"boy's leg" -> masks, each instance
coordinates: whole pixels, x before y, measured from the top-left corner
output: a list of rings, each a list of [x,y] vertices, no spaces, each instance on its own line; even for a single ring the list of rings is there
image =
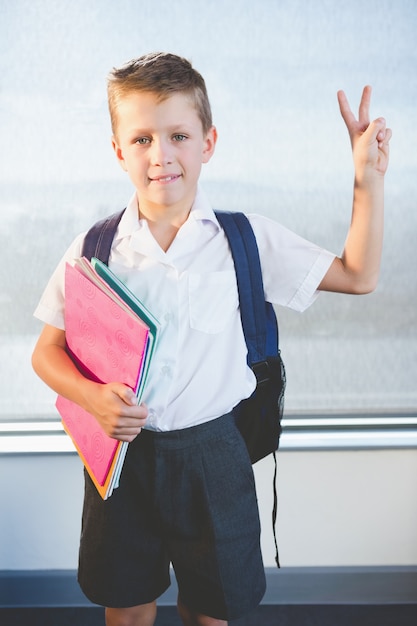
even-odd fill
[[[228,622],[226,621],[217,619],[204,615],[192,611],[181,602],[180,598],[178,598],[178,612],[183,622],[184,626],[227,626]]]
[[[156,616],[157,611],[155,602],[128,608],[107,608],[105,612],[106,622],[106,626],[153,626]]]
[[[117,609],[118,608],[107,608],[105,612],[106,620],[106,626],[153,626],[155,621],[157,611],[156,602],[144,605],[134,607]],[[178,597],[178,611],[184,626],[227,626],[227,622],[197,613],[187,608]]]
[[[80,549],[78,579],[84,594],[94,603],[105,607],[120,608],[137,607],[151,605],[170,586],[169,559],[152,503],[154,490],[152,441],[144,430],[129,446],[120,481],[120,485],[109,499],[103,500],[86,474],[84,507]]]
[[[237,619],[257,607],[265,591],[265,575],[260,546],[260,526],[253,471],[245,444],[231,416],[227,415],[211,422],[180,431],[157,434],[155,438],[155,454],[157,482],[155,489],[155,502],[162,525],[166,530],[167,543],[177,582],[186,625],[210,626],[227,624],[227,620]]]

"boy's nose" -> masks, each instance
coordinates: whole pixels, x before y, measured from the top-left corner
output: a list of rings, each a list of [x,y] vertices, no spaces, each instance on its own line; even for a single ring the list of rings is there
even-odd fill
[[[151,161],[152,165],[164,165],[168,164],[172,162],[172,151],[170,146],[168,142],[159,139],[155,139],[152,143],[151,154]]]

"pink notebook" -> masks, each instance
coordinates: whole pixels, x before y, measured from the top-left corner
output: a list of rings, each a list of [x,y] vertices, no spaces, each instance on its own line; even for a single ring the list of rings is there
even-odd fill
[[[138,316],[125,306],[117,294],[109,295],[100,288],[101,278],[96,285],[84,275],[80,269],[67,264],[65,278],[65,320],[67,348],[73,360],[84,374],[91,379],[105,383],[117,381],[126,384],[136,392],[139,384],[149,340],[149,328]],[[94,416],[69,400],[58,395],[56,406],[61,416],[64,428],[71,438],[91,477],[103,498],[108,497],[116,485],[126,450],[126,445],[110,437],[104,432]]]
[[[127,448],[127,443],[110,438],[101,428],[93,416],[78,405],[59,395],[56,402],[56,407],[61,416],[64,429],[71,438],[84,465],[102,498],[106,500],[117,486]]]

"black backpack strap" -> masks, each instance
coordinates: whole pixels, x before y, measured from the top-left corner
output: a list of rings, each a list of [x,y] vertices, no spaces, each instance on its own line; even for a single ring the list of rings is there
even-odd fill
[[[95,223],[86,234],[83,245],[82,255],[91,260],[92,256],[97,258],[107,265],[109,260],[111,247],[117,228],[125,209],[122,210]]]

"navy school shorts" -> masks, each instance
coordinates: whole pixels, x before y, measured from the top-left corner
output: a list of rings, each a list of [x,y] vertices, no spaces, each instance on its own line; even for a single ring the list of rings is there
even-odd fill
[[[79,561],[79,582],[83,591],[92,602],[108,607],[120,608],[148,603],[157,599],[170,585],[170,563],[174,569],[182,602],[192,610],[222,620],[236,619],[258,606],[265,592],[265,576],[260,547],[260,524],[252,466],[245,445],[232,417],[228,414],[205,424],[177,431],[158,433],[145,430],[129,445],[119,485],[108,500],[102,501],[89,477],[85,473],[85,495]]]

